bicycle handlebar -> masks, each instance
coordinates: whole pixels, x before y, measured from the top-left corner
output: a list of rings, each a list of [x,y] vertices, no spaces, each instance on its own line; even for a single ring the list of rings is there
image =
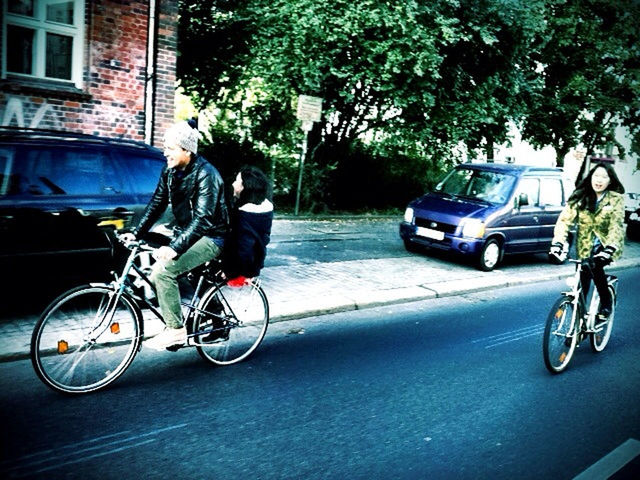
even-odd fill
[[[151,252],[156,249],[150,246],[143,240],[138,239],[132,240],[127,240],[123,238],[123,234],[116,232],[115,237],[118,241],[121,244],[127,249],[131,250],[136,247],[142,250]]]

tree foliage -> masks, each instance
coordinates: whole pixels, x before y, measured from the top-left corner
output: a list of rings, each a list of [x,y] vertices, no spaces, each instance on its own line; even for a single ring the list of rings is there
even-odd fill
[[[213,117],[214,138],[233,138],[270,158],[278,183],[275,191],[291,196],[294,180],[278,174],[295,172],[302,134],[295,116],[295,103],[299,94],[323,97],[323,118],[310,133],[306,177],[306,205],[350,203],[335,187],[345,178],[357,180],[363,169],[380,172],[378,182],[371,182],[353,195],[364,197],[365,187],[374,188],[376,196],[387,194],[395,181],[417,173],[420,185],[434,180],[435,175],[457,159],[455,152],[462,145],[472,152],[483,148],[491,158],[494,143],[506,142],[509,121],[519,123],[526,139],[538,146],[553,145],[561,157],[580,141],[592,149],[612,141],[611,125],[621,123],[637,135],[639,123],[638,32],[638,4],[637,0],[408,0],[399,3],[388,0],[330,0],[181,0],[178,73],[181,84],[200,108],[209,107]]]
[[[548,2],[545,13],[548,26],[528,56],[538,64],[540,86],[531,97],[527,113],[523,120],[523,137],[539,146],[553,145],[561,161],[570,149],[582,144],[590,155],[598,147],[614,144],[622,151],[622,146],[616,143],[614,132],[617,125],[627,126],[636,144],[640,138],[640,22],[640,3],[635,0],[624,0],[613,2],[606,0],[567,0]]]

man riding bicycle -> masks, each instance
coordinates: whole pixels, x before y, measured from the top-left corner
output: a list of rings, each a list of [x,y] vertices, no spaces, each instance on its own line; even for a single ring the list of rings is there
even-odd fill
[[[595,285],[600,297],[600,319],[607,318],[612,312],[612,299],[608,288],[604,267],[621,256],[624,243],[624,188],[611,165],[599,162],[580,183],[570,197],[566,206],[560,215],[554,230],[554,236],[549,254],[558,258],[562,257],[567,248],[566,241],[569,229],[575,222],[577,226],[577,255],[581,260],[593,256],[593,264],[581,280],[586,289],[590,283],[588,271],[590,271]]]
[[[123,237],[126,241],[143,237],[160,217],[170,203],[175,220],[174,235],[168,246],[162,246],[155,251],[154,257],[157,261],[153,266],[150,278],[155,286],[159,305],[166,324],[165,330],[144,344],[158,350],[186,343],[187,332],[182,323],[182,318],[178,277],[211,260],[220,256],[229,222],[227,206],[225,201],[223,181],[217,169],[197,153],[199,134],[194,120],[177,123],[168,129],[165,135],[164,153],[167,160],[167,167],[163,169],[156,189],[137,227]]]

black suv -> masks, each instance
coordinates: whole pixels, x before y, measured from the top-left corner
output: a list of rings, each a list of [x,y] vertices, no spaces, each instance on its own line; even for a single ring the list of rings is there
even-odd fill
[[[143,143],[61,132],[0,127],[0,268],[7,273],[4,281],[52,279],[96,280],[106,275],[112,266],[115,250],[110,232],[114,229],[126,229],[137,221],[155,189],[161,169],[167,163],[161,151]]]

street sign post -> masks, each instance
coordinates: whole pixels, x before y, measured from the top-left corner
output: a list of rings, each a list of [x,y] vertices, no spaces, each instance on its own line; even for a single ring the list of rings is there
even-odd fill
[[[304,121],[319,122],[321,118],[322,108],[322,103],[323,99],[319,97],[300,95],[298,99],[296,116],[300,120]]]
[[[298,180],[294,215],[298,215],[304,163],[307,153],[308,133],[313,127],[313,122],[320,122],[322,111],[322,105],[323,99],[319,97],[300,95],[298,99],[296,117],[302,121],[302,128],[304,132],[304,136],[299,165],[299,176]]]

